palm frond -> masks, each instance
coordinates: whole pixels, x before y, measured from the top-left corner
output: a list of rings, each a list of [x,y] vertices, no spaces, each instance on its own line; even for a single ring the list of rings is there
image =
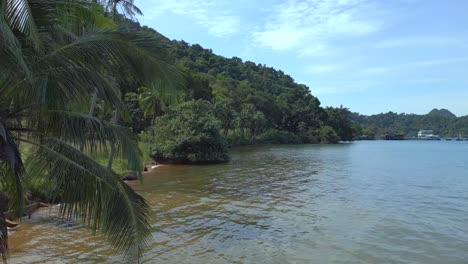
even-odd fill
[[[128,169],[140,173],[142,169],[141,153],[134,137],[130,132],[129,128],[112,124],[91,116],[74,112],[60,111],[49,111],[43,121],[44,132],[72,145],[83,147],[85,151],[92,153],[105,150],[111,144],[118,146],[117,151],[117,155],[128,161]]]
[[[10,204],[10,206],[15,208],[20,213],[23,206],[23,187],[24,169],[21,154],[11,132],[7,128],[4,123],[0,121],[0,167],[3,172],[1,184],[2,189],[11,197],[15,199]]]
[[[5,21],[9,24],[10,28],[14,31],[16,30],[20,32],[29,39],[35,48],[39,48],[40,44],[39,38],[39,34],[28,0],[6,0],[4,3],[5,12],[4,13],[6,16]]]
[[[2,12],[0,12],[0,56],[2,59],[0,62],[0,70],[5,71],[8,69],[14,69],[12,70],[23,72],[23,74],[29,74],[29,69],[24,58],[20,43],[9,26],[7,24],[4,16]]]
[[[181,102],[182,89],[182,85],[171,86],[162,82],[163,81],[159,80],[151,83],[149,87],[139,87],[139,99],[140,105],[144,112],[145,116],[156,115],[157,109],[164,110],[166,105],[171,105],[176,104]]]
[[[136,258],[142,255],[150,234],[150,229],[148,221],[149,208],[144,199],[140,196],[121,179],[119,175],[110,172],[80,151],[70,146],[65,142],[58,139],[48,137],[40,145],[30,141],[24,141],[36,145],[37,151],[28,160],[35,172],[40,172],[48,177],[52,177],[61,191],[61,197],[64,202],[61,212],[66,218],[80,219],[84,221],[95,230],[102,232],[127,258]]]

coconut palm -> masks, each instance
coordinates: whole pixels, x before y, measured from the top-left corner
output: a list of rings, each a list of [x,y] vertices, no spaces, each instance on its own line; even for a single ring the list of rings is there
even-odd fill
[[[136,15],[143,15],[140,9],[135,5],[133,0],[104,0],[100,2],[105,6],[107,12],[113,15],[114,20],[119,8],[121,10],[121,14],[125,17],[132,19],[134,19]]]
[[[112,15],[113,21],[117,21],[117,12],[118,8],[120,8],[124,17],[128,17],[134,19],[135,15],[143,15],[140,9],[134,5],[134,0],[108,0],[103,2],[107,12]],[[116,149],[114,144],[111,144],[107,168],[110,170],[112,169],[112,165],[115,157],[115,153]],[[118,124],[120,121],[120,112],[118,108],[115,108],[115,111],[113,119],[113,124]],[[93,109],[96,101],[97,96],[96,92],[92,100],[93,100],[90,111],[90,115],[92,115],[91,109]]]
[[[180,102],[182,91],[177,88],[177,86],[171,87],[159,81],[152,83],[150,87],[139,87],[139,98],[140,106],[144,112],[144,115],[146,118],[151,117],[151,125],[153,126],[157,117],[162,114],[164,110],[167,105],[174,104]]]
[[[79,111],[83,105],[89,104],[89,99],[95,92],[102,100],[120,110],[125,111],[115,76],[120,65],[125,65],[128,70],[137,77],[151,81],[147,76],[155,76],[168,82],[177,78],[172,68],[160,60],[155,40],[142,34],[119,32],[114,22],[105,17],[103,10],[99,5],[83,0],[1,0],[0,7],[0,188],[10,199],[9,207],[21,211],[23,200],[23,183],[33,175],[55,183],[61,191],[63,203],[61,213],[64,217],[81,219],[93,229],[102,232],[126,258],[140,258],[150,234],[148,220],[149,209],[146,201],[123,182],[120,176],[96,163],[90,156],[100,152],[106,152],[110,146],[116,146],[116,154],[127,160],[129,169],[141,172],[141,156],[135,141],[127,128],[109,123]],[[0,215],[0,253],[5,258],[7,246],[7,234],[1,210]]]

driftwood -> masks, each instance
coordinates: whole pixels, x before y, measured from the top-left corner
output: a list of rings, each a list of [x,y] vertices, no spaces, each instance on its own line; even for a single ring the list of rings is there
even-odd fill
[[[35,211],[42,207],[49,207],[49,205],[42,203],[34,203],[24,207],[23,212],[23,216],[29,216]],[[4,214],[5,218],[10,219],[12,219],[19,215],[18,214],[15,210],[9,210],[11,211],[4,212]]]
[[[13,221],[6,219],[5,220],[6,226],[9,228],[14,228],[18,226],[19,224]]]

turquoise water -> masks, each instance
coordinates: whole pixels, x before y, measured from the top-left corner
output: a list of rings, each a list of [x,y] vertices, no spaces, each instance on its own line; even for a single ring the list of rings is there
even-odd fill
[[[146,177],[143,185],[136,187],[148,200],[154,210],[152,227],[154,238],[145,255],[144,263],[445,263],[468,263],[468,142],[422,141],[363,141],[349,144],[331,145],[289,145],[240,148],[232,151],[232,160],[229,164],[206,166],[162,166]],[[95,242],[93,247],[87,247],[88,239],[72,246],[59,241],[78,241],[77,231],[61,236],[54,246],[61,245],[50,253],[43,253],[37,261],[55,261],[72,262],[69,256],[84,256],[87,262],[115,262],[119,259],[105,246]],[[27,255],[49,247],[46,240],[55,236],[44,231],[24,243],[35,245],[27,250],[13,250],[12,261],[26,260]],[[31,224],[36,231],[43,229]]]

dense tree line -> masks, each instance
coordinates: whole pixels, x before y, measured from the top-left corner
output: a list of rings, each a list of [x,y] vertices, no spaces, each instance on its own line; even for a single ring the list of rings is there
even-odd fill
[[[362,129],[359,134],[368,136],[373,138],[385,134],[403,134],[409,136],[416,136],[419,130],[427,129],[432,130],[441,136],[448,137],[455,137],[460,134],[465,137],[468,136],[468,116],[458,117],[446,109],[434,109],[426,115],[421,115],[390,112],[367,116],[354,113],[351,115],[351,119],[359,124]]]

